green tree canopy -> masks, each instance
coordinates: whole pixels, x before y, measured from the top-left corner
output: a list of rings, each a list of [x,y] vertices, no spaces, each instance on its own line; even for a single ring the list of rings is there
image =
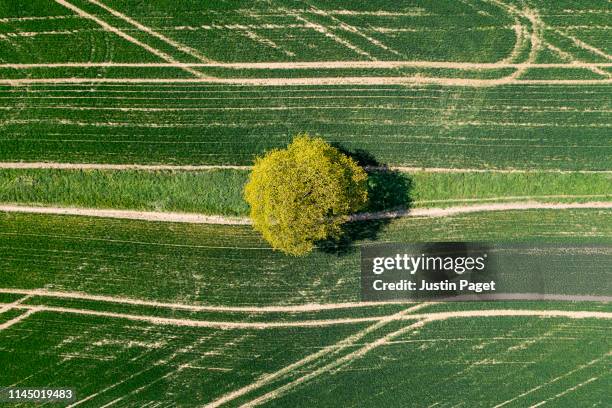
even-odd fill
[[[245,189],[245,197],[251,208],[250,215],[254,226],[274,248],[293,255],[303,255],[311,251],[316,241],[338,237],[341,233],[341,225],[347,220],[347,216],[363,207],[367,201],[367,174],[355,161],[321,139],[302,134],[297,136],[286,149],[276,149],[257,159]]]

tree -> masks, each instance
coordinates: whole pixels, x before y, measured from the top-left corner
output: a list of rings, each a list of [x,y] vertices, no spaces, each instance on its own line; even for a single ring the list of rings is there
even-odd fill
[[[367,203],[367,174],[355,161],[321,139],[300,133],[286,149],[276,149],[257,159],[244,192],[245,198],[251,207],[250,214],[254,227],[274,248],[293,255],[304,255],[312,250],[316,241],[332,238],[338,238],[341,234],[341,225],[348,220],[348,215],[362,208]]]

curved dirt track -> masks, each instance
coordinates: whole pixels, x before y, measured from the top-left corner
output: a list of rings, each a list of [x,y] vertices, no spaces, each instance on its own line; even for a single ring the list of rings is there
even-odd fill
[[[224,164],[214,165],[183,165],[161,164],[119,164],[85,163],[43,162],[0,162],[0,169],[50,169],[73,170],[131,170],[154,171],[168,170],[169,171],[192,171],[221,170],[225,169],[232,170],[250,170],[254,167],[250,165],[228,165]],[[441,173],[550,173],[607,174],[612,173],[612,170],[572,170],[550,169],[497,169],[475,168],[454,168],[432,167],[390,166],[363,166],[368,171],[396,171],[409,173],[414,172]]]
[[[141,321],[159,325],[216,328],[225,330],[236,329],[255,329],[255,330],[292,327],[321,327],[345,324],[354,324],[392,320],[400,321],[407,320],[425,320],[430,321],[457,318],[500,317],[538,317],[549,318],[556,317],[576,319],[612,319],[612,312],[590,311],[544,310],[508,309],[467,310],[459,311],[400,314],[367,317],[292,321],[270,322],[249,322],[185,319],[102,311],[97,310],[41,305],[29,305],[19,304],[13,306],[12,309],[22,310],[34,312],[48,312],[74,314],[123,319],[135,321]]]
[[[418,68],[473,70],[486,70],[510,68],[571,68],[612,67],[612,63],[600,62],[545,63],[484,63],[462,62],[432,61],[386,61],[318,61],[296,62],[250,62],[228,63],[126,63],[118,62],[34,63],[6,63],[0,64],[0,68],[23,69],[46,68],[166,68],[218,68],[241,69],[277,69],[281,70],[292,69],[375,69]]]
[[[164,222],[203,224],[240,225],[251,225],[251,220],[247,217],[231,217],[190,213],[142,211],[63,207],[42,207],[6,204],[8,205],[0,205],[0,212],[82,216]],[[362,221],[388,219],[407,217],[443,217],[476,212],[502,211],[544,209],[553,210],[576,209],[612,209],[612,202],[559,203],[521,202],[512,202],[508,203],[496,203],[459,206],[444,208],[420,208],[398,211],[387,211],[372,213],[361,213],[350,216],[349,221]]]
[[[506,85],[607,85],[612,84],[612,79],[529,79],[523,80],[510,77],[495,79],[472,79],[458,78],[424,77],[415,76],[411,77],[364,77],[332,77],[276,78],[74,78],[40,78],[0,79],[0,85],[17,86],[25,85],[50,84],[137,84],[205,84],[265,86],[354,85],[399,85],[403,86],[430,85],[470,87],[490,87]]]
[[[117,296],[101,295],[90,294],[82,292],[57,291],[42,289],[0,288],[0,294],[6,294],[23,295],[24,297],[6,305],[0,308],[0,313],[19,304],[32,297],[44,297],[74,300],[83,300],[134,306],[140,306],[197,312],[248,313],[308,313],[333,310],[375,307],[390,305],[414,305],[413,301],[400,301],[352,302],[336,303],[257,306],[221,306],[163,302]],[[612,297],[581,295],[558,295],[531,293],[520,293],[515,294],[507,294],[466,296],[465,299],[480,300],[540,300],[563,301],[592,301],[599,302],[612,301]]]

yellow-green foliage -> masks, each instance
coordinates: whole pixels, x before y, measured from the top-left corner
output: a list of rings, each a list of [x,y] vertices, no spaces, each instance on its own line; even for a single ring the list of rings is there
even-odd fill
[[[355,161],[321,139],[302,134],[297,136],[287,148],[282,150],[276,149],[257,159],[245,189],[245,197],[251,208],[250,213],[254,226],[274,248],[293,255],[302,255],[312,250],[316,241],[339,236],[342,224],[346,221],[347,215],[362,208],[367,201],[367,174]]]

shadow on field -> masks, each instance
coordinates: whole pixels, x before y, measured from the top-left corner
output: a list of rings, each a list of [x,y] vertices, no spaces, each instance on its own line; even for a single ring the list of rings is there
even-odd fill
[[[360,149],[349,151],[335,144],[340,151],[352,158],[362,167],[368,167],[368,192],[369,202],[362,212],[378,212],[383,211],[406,210],[411,207],[411,201],[410,194],[413,187],[413,181],[407,174],[392,170],[381,164],[370,153]],[[319,242],[318,246],[322,252],[340,255],[351,253],[356,250],[354,245],[356,241],[369,240],[375,240],[380,232],[390,221],[389,218],[380,220],[356,221],[344,224],[341,236],[337,239],[331,239]],[[371,169],[373,166],[380,169]]]

